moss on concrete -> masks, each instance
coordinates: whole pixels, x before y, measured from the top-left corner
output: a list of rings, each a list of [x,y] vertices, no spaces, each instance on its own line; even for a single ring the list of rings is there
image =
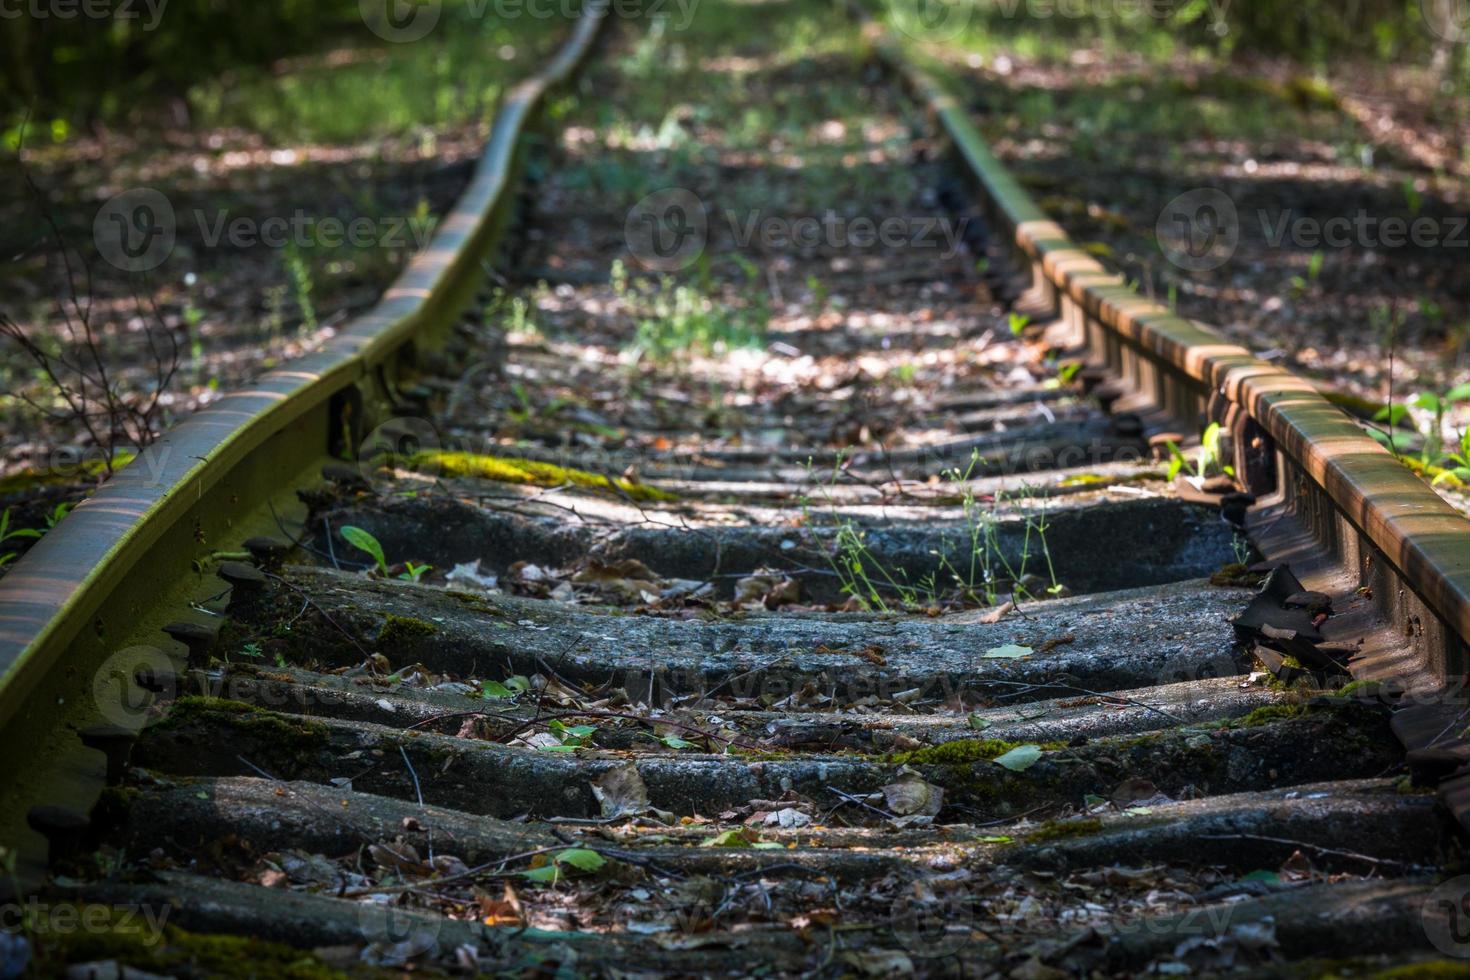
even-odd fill
[[[1023,838],[1024,843],[1029,844],[1088,836],[1099,832],[1102,828],[1102,821],[1098,818],[1075,818],[1071,819],[1047,821]]]
[[[1009,741],[998,739],[964,739],[945,742],[899,754],[893,757],[894,762],[905,765],[968,765],[976,762],[993,760],[1025,744],[1039,744]],[[1050,751],[1066,747],[1064,742],[1040,743],[1042,749]]]
[[[379,632],[377,642],[379,647],[385,649],[396,649],[438,633],[438,627],[431,623],[411,617],[395,615],[388,615]]]
[[[188,696],[175,701],[168,715],[156,727],[160,732],[191,725],[212,725],[235,729],[284,747],[298,749],[315,748],[326,743],[329,736],[328,727],[318,722],[284,715],[242,702],[210,697]]]
[[[78,904],[78,921],[105,922],[105,927],[36,935],[38,975],[62,975],[69,964],[107,961],[156,975],[254,980],[265,976],[290,980],[344,980],[350,975],[324,963],[312,953],[259,939],[191,932],[164,924],[161,936],[139,915],[124,919],[117,908]],[[378,971],[355,971],[353,975],[386,975]]]
[[[574,485],[579,487],[617,492],[641,501],[671,501],[677,499],[673,494],[623,478],[614,479],[598,474],[539,461],[461,452],[423,451],[410,456],[394,459],[396,464],[411,469],[435,473],[449,477],[466,477],[513,483],[546,486]]]

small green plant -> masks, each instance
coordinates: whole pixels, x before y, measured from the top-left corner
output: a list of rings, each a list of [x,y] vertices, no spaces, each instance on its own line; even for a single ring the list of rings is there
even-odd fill
[[[911,609],[938,606],[943,598],[957,598],[962,602],[994,606],[1004,594],[1036,599],[1025,583],[1037,578],[1027,571],[1038,558],[1044,563],[1046,572],[1044,594],[1054,596],[1063,593],[1047,541],[1048,525],[1045,507],[1024,519],[1019,552],[1012,557],[1002,542],[997,498],[979,499],[970,480],[983,459],[973,451],[967,468],[946,470],[943,475],[959,496],[964,516],[963,540],[955,544],[943,538],[941,548],[930,552],[936,560],[936,570],[912,582],[902,569],[891,569],[868,547],[866,532],[849,519],[838,520],[829,562],[842,591],[872,611],[889,612],[894,597],[900,607]],[[832,514],[837,514],[829,489],[842,468],[840,457],[830,482],[822,486]],[[1017,494],[1024,500],[1030,493],[1024,489]]]
[[[387,578],[390,573],[385,551],[377,538],[369,532],[359,527],[348,525],[339,529],[340,536],[349,544],[373,559],[376,573],[380,577]],[[434,569],[432,565],[421,565],[410,561],[405,563],[405,570],[398,575],[396,579],[418,583],[428,573]]]
[[[1401,184],[1401,188],[1406,206],[1411,216],[1417,217],[1422,209],[1423,199],[1422,193],[1418,189],[1413,178],[1405,178]]]
[[[1029,316],[1015,312],[1008,313],[1008,324],[1011,334],[1018,337],[1022,334],[1031,321]]]
[[[828,290],[816,275],[808,275],[806,282],[807,287],[811,295],[812,307],[819,312],[827,308],[829,298]]]
[[[62,502],[55,505],[47,514],[45,518],[46,528],[46,532],[52,530],[71,512],[75,505],[70,502]]]
[[[1251,546],[1248,538],[1244,535],[1237,532],[1232,537],[1232,548],[1236,565],[1248,565],[1251,552]]]
[[[314,282],[311,271],[298,246],[293,242],[288,244],[282,254],[282,261],[301,315],[301,332],[306,333],[314,333],[318,327],[318,323],[312,295],[314,288]]]
[[[264,656],[264,652],[257,642],[251,642],[245,644],[241,650],[242,656],[254,659],[262,659]]]
[[[433,570],[433,566],[429,565],[419,565],[411,561],[405,563],[405,571],[398,576],[399,579],[404,581],[419,582],[425,575]]]
[[[1170,458],[1167,475],[1171,481],[1185,470],[1196,480],[1203,480],[1213,475],[1219,474],[1234,477],[1234,468],[1222,462],[1220,451],[1222,429],[1218,423],[1211,423],[1203,432],[1200,445],[1192,458],[1185,454],[1172,440],[1166,443]]]
[[[742,255],[735,257],[745,275],[749,289],[745,302],[717,302],[707,289],[678,283],[665,276],[654,285],[641,288],[632,286],[620,262],[614,264],[611,280],[615,294],[638,321],[629,348],[637,357],[660,361],[671,360],[687,352],[710,353],[761,346],[764,342],[770,314],[768,302],[763,292],[756,288],[761,270]]]
[[[487,321],[500,323],[507,332],[514,333],[539,334],[540,328],[533,315],[531,304],[524,297],[512,295],[503,289],[497,288],[486,306]]]
[[[378,574],[384,577],[388,575],[388,567],[385,554],[381,544],[376,537],[369,532],[361,528],[348,525],[339,529],[340,536],[349,544],[368,555],[374,560]]]
[[[8,507],[0,517],[0,549],[9,541],[41,538],[45,532],[37,529],[26,528],[10,529],[11,512]],[[18,556],[18,552],[0,553],[0,568],[12,561]]]
[[[1374,414],[1374,421],[1386,424],[1384,429],[1369,428],[1369,434],[1415,470],[1430,478],[1434,485],[1450,483],[1470,484],[1470,427],[1448,442],[1445,438],[1446,420],[1454,405],[1470,401],[1470,383],[1463,383],[1440,393],[1423,391],[1411,402],[1383,406]],[[1414,424],[1412,407],[1428,413],[1429,418],[1419,432],[1421,438],[1418,453],[1405,452],[1399,442],[1391,435],[1391,430],[1407,421]]]
[[[1313,253],[1308,263],[1305,275],[1294,276],[1289,280],[1295,294],[1299,298],[1307,292],[1311,286],[1315,284],[1320,276],[1324,260],[1324,253],[1319,250]]]
[[[577,749],[593,747],[591,739],[597,730],[597,726],[585,725],[569,725],[558,719],[552,719],[548,725],[549,733],[559,741],[558,745],[542,747],[544,751],[571,752]]]
[[[202,338],[198,328],[205,318],[205,311],[197,304],[194,288],[197,283],[197,276],[193,273],[188,273],[184,280],[186,288],[183,316],[192,361],[199,362],[203,356]]]

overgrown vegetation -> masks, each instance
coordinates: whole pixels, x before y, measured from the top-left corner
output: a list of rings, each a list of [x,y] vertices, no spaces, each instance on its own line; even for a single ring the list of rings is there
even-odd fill
[[[1370,428],[1370,434],[1414,470],[1436,484],[1462,489],[1470,485],[1470,425],[1458,432],[1447,431],[1447,418],[1456,405],[1470,403],[1470,383],[1456,385],[1442,392],[1422,391],[1412,401],[1384,406],[1375,415],[1374,421],[1385,424],[1383,428]],[[1416,430],[1413,437],[1408,437],[1400,430],[1407,421]],[[1421,414],[1416,419],[1415,410]]]
[[[688,353],[713,354],[743,348],[762,346],[771,312],[761,284],[760,268],[742,256],[735,256],[748,286],[740,300],[726,301],[713,294],[707,259],[699,262],[699,283],[683,284],[666,275],[655,282],[630,282],[622,262],[614,262],[611,279],[615,293],[628,312],[637,320],[636,331],[627,348],[637,357],[659,362],[671,360]]]
[[[1056,597],[1064,592],[1047,539],[1046,500],[1039,501],[1039,512],[1021,518],[1021,542],[1014,550],[1002,542],[1001,506],[1005,499],[1024,504],[1031,500],[1030,490],[1022,490],[1006,498],[999,494],[982,499],[974,491],[972,479],[982,460],[977,450],[964,468],[946,468],[941,475],[960,502],[963,518],[956,543],[952,544],[946,536],[942,548],[932,552],[935,569],[913,582],[904,569],[891,567],[869,547],[867,533],[859,524],[839,513],[831,492],[842,475],[841,455],[827,480],[818,480],[810,464],[807,473],[827,504],[827,519],[836,526],[836,535],[827,560],[841,584],[841,591],[867,609],[885,612],[939,607],[948,603],[994,606],[1007,599],[1032,599]]]

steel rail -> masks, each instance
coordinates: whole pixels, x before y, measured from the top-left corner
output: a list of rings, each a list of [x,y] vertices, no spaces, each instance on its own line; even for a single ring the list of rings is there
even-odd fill
[[[415,257],[374,308],[349,323],[318,352],[297,359],[185,419],[81,504],[0,580],[0,742],[20,750],[4,753],[6,795],[41,768],[33,748],[57,718],[85,717],[89,691],[102,658],[160,625],[165,599],[201,582],[192,565],[202,555],[239,544],[252,528],[266,528],[266,505],[281,495],[291,477],[321,466],[345,428],[358,432],[391,409],[395,374],[454,319],[482,282],[484,263],[501,239],[514,205],[514,189],[524,138],[551,90],[567,80],[590,52],[607,12],[606,0],[590,0],[560,48],[542,67],[505,93],[470,185],[439,224],[429,246]]]
[[[1005,247],[1020,269],[1031,271],[1032,285],[1067,326],[1090,362],[1109,371],[1125,406],[1164,425],[1201,428],[1215,420],[1230,434],[1236,469],[1256,496],[1276,495],[1276,510],[1289,512],[1338,563],[1357,575],[1383,615],[1405,627],[1405,642],[1414,647],[1414,666],[1448,684],[1470,669],[1470,522],[1305,380],[1260,359],[1216,333],[1139,294],[1075,243],[1037,204],[1002,163],[968,117],[966,108],[890,34],[871,34],[878,54],[935,116],[973,178],[992,223],[1011,232]]]

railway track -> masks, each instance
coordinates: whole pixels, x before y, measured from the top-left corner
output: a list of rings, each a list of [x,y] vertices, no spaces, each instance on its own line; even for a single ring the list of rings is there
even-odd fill
[[[1470,525],[1303,383],[1129,292],[1032,205],[935,81],[893,44],[838,11],[822,12],[817,36],[784,4],[754,22],[741,7],[704,9],[668,59],[635,26],[584,16],[555,60],[505,101],[474,185],[402,283],[330,348],[199,414],[98,493],[0,582],[0,723],[5,729],[4,827],[25,929],[5,933],[7,963],[80,976],[489,972],[523,975],[1128,975],[1167,972],[1366,976],[1453,975],[1470,950],[1456,919],[1470,882],[1456,877],[1466,799],[1463,701]],[[1155,456],[1213,423],[1221,474],[1183,490]],[[551,124],[539,112],[585,60],[578,101]],[[764,221],[795,214],[827,230],[803,245]],[[902,235],[855,238],[857,218],[903,217]],[[676,235],[697,211],[706,219],[693,254]],[[769,39],[786,31],[810,47],[801,57]],[[525,167],[532,132],[550,134]]]

